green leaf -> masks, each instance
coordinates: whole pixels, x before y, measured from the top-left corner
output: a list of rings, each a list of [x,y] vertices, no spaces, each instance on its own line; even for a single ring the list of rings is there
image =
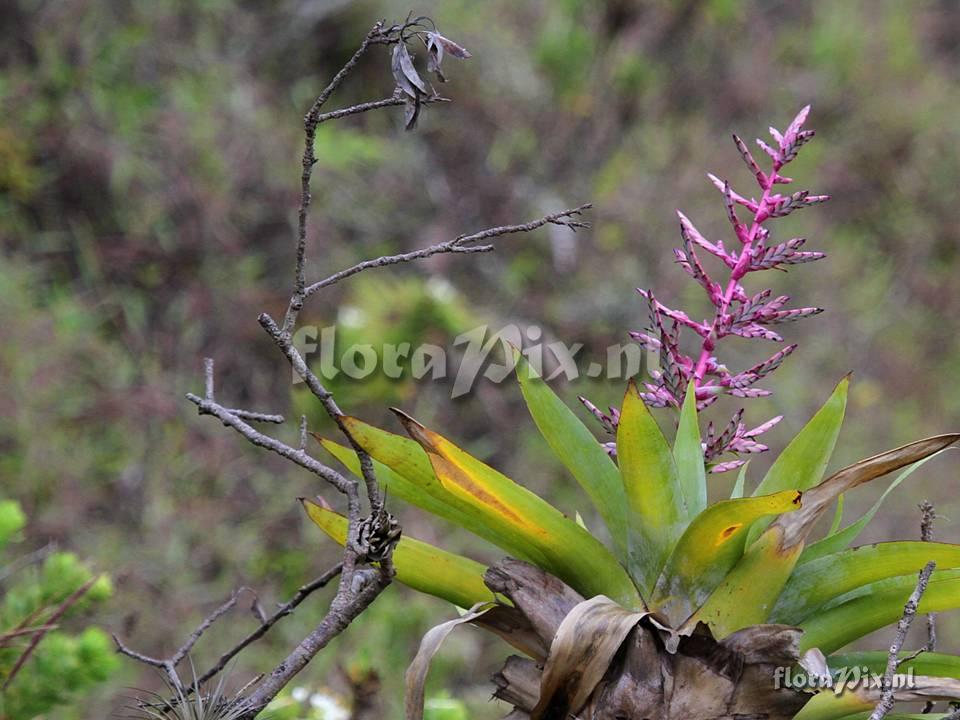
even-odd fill
[[[888,542],[862,546],[837,552],[797,566],[784,589],[772,615],[775,622],[796,623],[802,621],[830,601],[862,586],[887,578],[919,572],[928,561],[935,561],[940,571],[960,567],[960,545],[915,541],[911,542]]]
[[[924,652],[912,659],[907,659],[914,652],[904,652],[900,654],[901,662],[896,672],[905,673],[911,670],[918,675],[960,679],[960,656],[935,652]],[[867,667],[871,671],[881,675],[885,672],[888,656],[888,651],[864,651],[830,655],[827,660],[832,671],[841,668]]]
[[[695,385],[691,381],[681,411],[673,452],[680,487],[686,507],[688,521],[696,517],[707,507],[707,487],[705,465],[698,420],[695,392]]]
[[[841,531],[837,532],[836,527],[823,539],[808,546],[800,557],[799,563],[802,564],[841,550],[849,546],[859,535],[876,514],[886,498],[898,485],[923,464],[937,455],[936,453],[910,466],[900,473],[871,508],[864,516]],[[843,495],[838,496],[838,519],[842,511],[843,501]]]
[[[468,608],[479,602],[494,601],[496,596],[483,584],[484,565],[464,557],[456,555],[404,535],[395,547],[393,559],[398,581],[418,591],[444,599],[460,607]],[[301,499],[307,514],[316,525],[341,546],[345,544],[348,528],[347,518],[310,500]]]
[[[620,559],[626,563],[628,527],[628,511],[625,492],[616,465],[593,435],[568,407],[534,371],[519,352],[515,351],[518,381],[529,412],[540,432],[554,453],[582,487],[603,519],[617,548]]]
[[[617,457],[629,506],[637,521],[630,539],[631,573],[643,592],[652,589],[669,555],[684,529],[687,515],[672,452],[659,427],[640,397],[635,384],[631,380],[626,393],[621,412],[617,436]]]
[[[845,413],[849,380],[844,377],[821,408],[788,445],[771,467],[753,494],[758,495],[768,494],[794,488],[804,491],[820,482],[835,446]],[[747,543],[752,543],[761,533],[767,522],[761,521],[751,530]]]
[[[838,471],[803,495],[801,508],[795,512],[780,515],[753,545],[749,545],[742,558],[705,603],[683,626],[691,630],[699,619],[708,622],[717,637],[721,637],[748,625],[758,624],[768,620],[797,563],[810,530],[839,494],[918,461],[943,449],[960,439],[959,434],[946,434],[917,441],[871,457]]]
[[[747,470],[749,466],[749,461],[741,466],[733,489],[731,493],[730,499],[739,499],[744,496],[746,476]]]
[[[703,603],[743,555],[747,533],[752,523],[761,517],[794,511],[800,507],[801,493],[794,491],[785,491],[772,495],[721,501],[704,510],[686,530],[671,555],[658,583],[652,607],[658,609],[672,619],[683,620]]]
[[[830,654],[852,642],[874,631],[897,622],[902,615],[904,606],[913,589],[902,588],[858,597],[835,607],[812,616],[799,625],[804,632],[801,638],[801,651],[816,647],[826,654]],[[919,604],[918,612],[923,613],[948,611],[960,607],[960,578],[937,579],[934,574]],[[912,582],[916,585],[916,575]]]
[[[470,455],[442,436],[424,427],[408,416],[398,413],[407,431],[424,449],[436,475],[445,490],[472,507],[474,512],[486,523],[531,548],[541,559],[538,565],[559,578],[586,597],[605,594],[629,608],[643,605],[627,573],[608,549],[588,532],[536,495],[496,470]]]

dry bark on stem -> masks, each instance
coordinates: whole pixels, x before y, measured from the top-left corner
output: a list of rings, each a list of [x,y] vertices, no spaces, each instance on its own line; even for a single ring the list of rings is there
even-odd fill
[[[895,636],[889,650],[886,669],[883,677],[881,698],[869,717],[869,720],[881,720],[892,711],[895,702],[893,679],[898,667],[904,661],[899,658],[899,654],[902,648],[917,611],[921,599],[929,583],[932,574],[937,564],[932,561],[927,563],[920,573],[915,589],[911,594],[904,608],[903,614],[898,623]]]

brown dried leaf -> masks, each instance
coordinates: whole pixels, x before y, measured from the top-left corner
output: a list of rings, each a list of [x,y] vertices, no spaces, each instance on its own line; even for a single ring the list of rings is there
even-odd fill
[[[408,49],[404,42],[398,42],[394,49],[394,63],[398,66],[401,73],[409,82],[415,88],[424,95],[429,95],[430,93],[426,84],[419,75],[413,63],[413,61]],[[396,69],[394,73],[396,77]]]
[[[428,631],[423,637],[417,654],[407,670],[405,677],[405,720],[423,720],[425,681],[432,659],[448,635],[460,625],[474,621],[489,611],[494,605],[482,602],[460,617],[440,624]]]
[[[436,32],[432,32],[428,34],[430,41],[435,43],[452,56],[458,59],[467,59],[473,56],[468,50],[457,43]]]
[[[402,57],[406,56],[409,62],[409,54],[405,45],[401,42],[394,46],[394,48],[391,59],[391,71],[398,88],[407,96],[413,99],[418,98],[418,89],[409,79],[403,69]]]
[[[539,702],[531,714],[532,720],[543,718],[565,717],[569,714],[576,714],[585,704],[608,669],[610,664],[631,631],[649,613],[629,611],[604,596],[600,595],[580,603],[568,614],[559,627],[552,643],[549,658],[544,669]]]
[[[853,488],[919,461],[951,445],[960,440],[960,434],[953,433],[936,436],[917,441],[863,460],[837,472],[804,494],[803,507],[795,512],[780,516],[771,527],[780,526],[783,530],[782,548],[790,548],[804,541],[812,527],[837,496]]]
[[[404,119],[405,117],[405,129],[409,131],[415,128],[419,117],[421,106],[419,97],[408,97],[405,102]]]

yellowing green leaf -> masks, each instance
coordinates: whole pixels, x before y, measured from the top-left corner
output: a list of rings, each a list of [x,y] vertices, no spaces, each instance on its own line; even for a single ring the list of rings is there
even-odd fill
[[[803,546],[784,547],[783,529],[772,525],[745,553],[712,593],[702,607],[684,623],[683,631],[691,631],[699,620],[708,623],[716,638],[722,638],[742,628],[766,622],[799,557]]]
[[[479,602],[494,601],[494,594],[483,584],[483,575],[486,569],[482,564],[403,535],[392,554],[398,581],[417,590],[449,601],[459,607],[468,608]],[[340,545],[345,545],[348,528],[347,518],[312,501],[303,498],[304,507],[312,521]]]
[[[424,509],[457,524],[518,558],[537,564],[543,563],[545,558],[521,536],[499,524],[492,523],[475,509],[473,503],[446,489],[436,476],[431,462],[423,448],[414,440],[379,429],[349,416],[343,419],[355,441],[368,452],[373,459],[388,468],[393,474],[390,478],[399,477],[450,509],[441,512],[441,508],[434,503],[423,501],[422,496],[407,493],[410,501]],[[338,457],[346,458],[345,453],[339,452]]]
[[[644,591],[651,591],[671,551],[685,528],[687,514],[672,452],[659,427],[640,397],[635,385],[631,380],[622,406],[617,436],[617,457],[634,525],[630,540],[630,568],[635,580]]]
[[[743,555],[747,533],[753,522],[762,517],[793,511],[800,507],[801,493],[792,489],[771,495],[722,501],[711,506],[702,512],[687,529],[676,546],[659,580],[652,607],[660,610],[676,621],[685,619],[705,602],[709,596]]]
[[[402,475],[374,459],[373,463],[377,480],[390,497],[398,498],[430,513],[474,532],[481,529],[481,524],[471,515],[463,512],[449,502],[442,492],[427,492],[423,482],[418,483],[412,482]],[[359,459],[353,449],[324,438],[314,435],[322,447],[326,450],[358,477],[362,477]],[[427,485],[434,484],[439,488],[439,484],[433,476],[432,470],[427,462],[430,476]],[[404,437],[399,439],[412,442]],[[417,446],[418,452],[423,451]]]
[[[517,375],[525,402],[536,425],[553,452],[570,472],[585,491],[603,519],[617,548],[621,560],[626,561],[628,526],[628,513],[625,493],[616,465],[588,429],[517,352]]]
[[[642,602],[628,575],[610,551],[588,532],[533,493],[461,449],[440,435],[422,426],[411,418],[401,415],[401,420],[409,433],[426,451],[435,473],[445,490],[470,506],[485,523],[526,546],[540,557],[539,566],[557,576],[586,597],[605,594],[628,607],[641,607]]]
[[[835,446],[845,412],[849,379],[844,377],[821,408],[788,445],[773,464],[753,495],[769,494],[793,488],[804,491],[820,482]],[[748,544],[753,542],[759,536],[767,523],[761,520],[752,530],[748,538]]]
[[[707,487],[704,454],[702,449],[695,395],[695,386],[691,381],[681,411],[673,452],[680,487],[687,511],[688,521],[698,516],[707,506]]]

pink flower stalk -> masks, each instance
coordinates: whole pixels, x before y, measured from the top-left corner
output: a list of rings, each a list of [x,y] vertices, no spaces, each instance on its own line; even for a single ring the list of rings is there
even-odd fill
[[[806,189],[788,194],[774,192],[775,186],[794,182],[779,171],[796,157],[800,147],[814,137],[814,130],[803,130],[810,106],[803,108],[783,134],[770,127],[775,146],[758,139],[757,143],[771,159],[771,170],[764,172],[739,136],[732,136],[740,155],[754,176],[761,192],[759,200],[736,193],[728,183],[709,173],[710,180],[722,192],[727,216],[740,249],[726,247],[721,240],[709,241],[682,212],[678,211],[683,247],[673,250],[681,268],[703,288],[714,308],[714,318],[700,322],[659,302],[651,290],[637,289],[648,303],[650,326],[645,332],[630,332],[631,337],[649,351],[660,354],[660,370],[652,372],[652,382],[646,382],[641,396],[649,407],[681,407],[689,387],[694,389],[699,411],[707,407],[724,394],[742,398],[765,397],[772,393],[755,385],[770,374],[798,347],[794,344],[785,345],[766,360],[740,372],[732,372],[715,355],[719,340],[731,335],[783,343],[783,338],[771,327],[821,313],[817,307],[785,308],[789,296],[773,296],[772,289],[749,295],[741,283],[747,274],[823,259],[825,253],[802,250],[806,238],[795,238],[779,243],[772,242],[767,222],[829,199],[827,195],[811,195]],[[769,449],[756,439],[782,419],[778,416],[750,430],[743,424],[741,408],[719,434],[710,422],[704,437],[705,458],[710,462],[727,453],[742,454],[762,452]],[[730,272],[724,283],[716,282],[702,266],[697,250],[704,251],[718,258]],[[681,329],[688,329],[700,337],[700,350],[696,356],[687,355],[678,348]],[[619,415],[613,407],[607,416],[584,398],[580,399],[611,434],[615,432]],[[712,463],[711,472],[723,472],[740,466],[746,461],[737,459]],[[738,208],[745,208],[750,216],[749,223],[742,222]],[[615,443],[607,443],[608,450],[615,452]]]

